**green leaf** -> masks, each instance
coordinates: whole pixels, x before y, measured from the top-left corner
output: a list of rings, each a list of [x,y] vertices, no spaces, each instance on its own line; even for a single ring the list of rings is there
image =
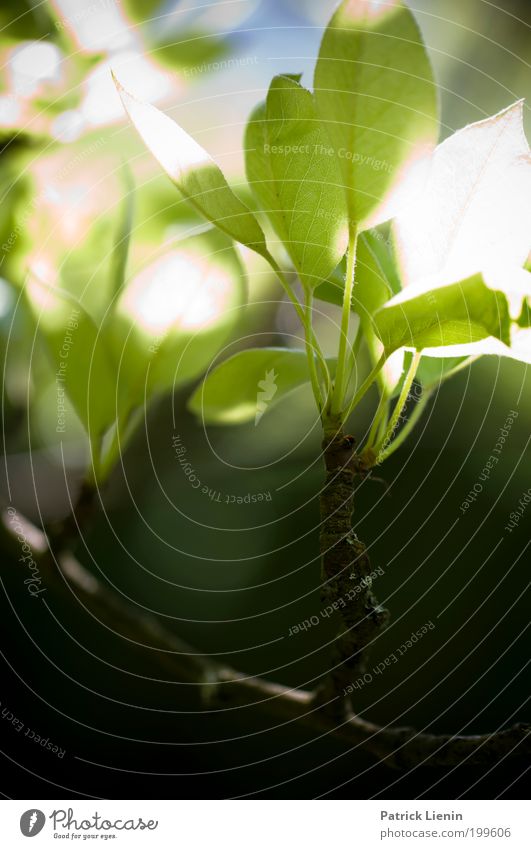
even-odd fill
[[[159,11],[162,5],[162,0],[122,0],[125,13],[136,22],[145,23],[149,23],[157,19]]]
[[[238,67],[238,60],[230,57],[231,44],[229,38],[225,36],[218,36],[214,33],[197,28],[183,30],[181,25],[178,32],[165,37],[163,41],[159,43],[150,44],[149,55],[154,61],[172,69],[181,72],[187,82],[199,81],[205,73],[214,74],[222,68]]]
[[[160,248],[162,233],[165,239],[175,237],[185,232],[195,232],[194,227],[205,226],[205,221],[189,203],[184,203],[165,173],[161,171],[147,182],[136,186],[135,197],[135,232],[134,247],[145,246],[152,250]]]
[[[111,255],[109,272],[110,276],[110,294],[116,296],[124,286],[130,242],[134,208],[134,186],[130,170],[125,166],[124,171],[124,188],[125,192],[117,228],[113,250]]]
[[[232,191],[219,167],[205,150],[175,122],[155,107],[138,100],[128,93],[115,78],[115,82],[125,108],[133,125],[150,151],[186,199],[209,221],[232,238],[266,257],[268,253],[263,232],[255,216]]]
[[[376,231],[372,230],[361,234],[358,241],[355,282],[353,304],[361,319],[368,327],[372,326],[372,315],[400,290],[400,285],[392,264],[392,260],[386,247],[384,238]]]
[[[217,424],[234,424],[254,420],[257,425],[263,414],[294,389],[310,380],[306,352],[279,348],[263,348],[241,351],[225,361],[209,373],[188,402],[189,409],[206,423]]]
[[[339,306],[343,305],[342,304],[345,276],[345,263],[343,260],[327,280],[320,284],[315,290],[315,298],[322,301]],[[355,309],[353,304],[352,309]]]
[[[64,415],[61,401],[65,391],[88,434],[92,437],[101,437],[114,421],[116,414],[115,367],[105,339],[99,331],[94,321],[75,298],[63,290],[49,286],[32,275],[25,288],[27,300],[39,330],[43,336],[54,368],[57,398],[57,432],[66,432],[68,422]]]
[[[312,94],[299,84],[297,77],[282,75],[273,78],[265,104],[260,104],[253,113],[247,128],[245,141],[247,178],[263,209],[267,214],[277,234],[284,244],[303,283],[312,289],[330,275],[346,251],[348,236],[347,213],[340,172],[335,157],[330,154],[330,143],[317,118]]]
[[[441,350],[440,355],[456,356],[451,347],[475,343],[493,337],[505,344],[510,344],[510,321],[508,303],[504,294],[487,287],[479,273],[458,283],[416,294],[413,286],[407,289],[387,303],[374,314],[375,327],[388,355],[402,347],[412,348],[418,351],[433,348],[448,348],[447,352]]]
[[[324,122],[341,168],[348,201],[349,216],[358,226],[366,224],[391,187],[399,184],[409,166],[436,143],[438,135],[438,105],[432,69],[416,22],[410,10],[401,0],[388,0],[380,3],[373,0],[344,0],[333,16],[323,38],[315,73],[315,92],[318,111]]]
[[[520,327],[525,328],[531,328],[531,296],[525,299],[522,306],[522,310],[517,322]]]
[[[499,357],[504,357],[531,365],[531,328],[522,328],[514,321],[510,326],[509,334],[510,338],[508,342],[503,342],[493,336],[474,343],[456,345],[452,348],[447,349],[449,354],[467,359],[474,358],[485,355],[491,355]],[[433,352],[442,349],[432,348],[429,353],[430,359]],[[428,356],[422,358],[428,359]]]
[[[113,344],[117,358],[121,358],[119,391],[125,407],[129,409],[144,402],[144,392],[149,397],[185,383],[203,372],[232,333],[246,299],[246,285],[243,266],[231,240],[219,231],[214,229],[184,240],[152,262],[130,281],[120,296],[112,322]]]
[[[30,0],[4,0],[0,6],[0,29],[4,42],[9,39],[25,41],[29,39],[41,40],[47,37],[54,31],[53,22],[48,4],[35,6]]]
[[[117,271],[112,270],[115,262],[114,253],[116,242],[116,230],[117,216],[99,216],[90,225],[76,244],[70,250],[57,237],[57,242],[50,247],[50,257],[54,267],[58,269],[58,281],[60,288],[79,301],[97,324],[105,313],[114,294],[113,285],[113,278]]]
[[[444,358],[423,356],[416,373],[416,378],[422,385],[426,391],[440,385],[447,379],[452,376],[453,371],[468,359],[468,357],[448,357]]]
[[[26,155],[10,155],[6,152],[2,156],[0,164],[0,195],[2,199],[0,206],[0,269],[2,277],[11,279],[21,286],[25,276],[27,256],[31,243],[27,225],[28,211],[33,209],[35,202],[35,192],[28,172]]]

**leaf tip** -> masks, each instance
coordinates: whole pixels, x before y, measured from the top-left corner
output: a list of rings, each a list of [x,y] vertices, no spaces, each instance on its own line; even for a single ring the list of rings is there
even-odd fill
[[[117,90],[120,95],[126,90],[118,78],[114,69],[112,68],[111,67],[110,71],[112,79]]]
[[[111,73],[112,79],[123,106],[127,113],[129,114],[128,103],[134,100],[133,96],[129,93],[118,78],[113,68],[111,68]]]
[[[111,75],[118,94],[124,107],[129,115],[129,106],[130,106],[136,103],[144,106],[148,105],[141,101],[128,91],[118,78],[114,70],[111,67]]]
[[[303,75],[302,71],[297,73],[282,73],[277,75],[276,79],[287,80],[291,82],[300,83]]]

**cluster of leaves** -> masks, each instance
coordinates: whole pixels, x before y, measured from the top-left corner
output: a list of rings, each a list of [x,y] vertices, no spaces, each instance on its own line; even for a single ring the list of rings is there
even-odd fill
[[[415,18],[402,0],[379,4],[363,0],[344,0],[325,31],[315,71],[314,92],[305,88],[297,74],[275,76],[266,98],[252,113],[245,136],[246,176],[267,223],[267,238],[258,218],[235,193],[210,155],[168,116],[117,86],[133,126],[188,203],[214,227],[143,271],[139,278],[124,285],[128,230],[126,224],[117,242],[110,304],[99,319],[83,311],[76,352],[68,362],[67,390],[97,449],[101,476],[115,460],[135,413],[152,395],[202,374],[230,334],[245,294],[243,271],[234,241],[266,258],[292,302],[305,332],[306,350],[268,349],[241,351],[211,371],[189,401],[191,409],[210,423],[235,423],[252,419],[256,410],[256,388],[261,377],[272,370],[279,376],[275,403],[301,383],[311,383],[325,430],[342,425],[374,381],[381,396],[365,455],[379,462],[400,444],[406,433],[388,447],[415,376],[423,386],[423,404],[436,386],[478,355],[495,353],[531,362],[528,253],[531,212],[531,158],[522,127],[523,103],[517,103],[497,115],[463,129],[437,146],[439,127],[437,93],[430,63]],[[33,278],[27,291],[56,360],[69,308],[69,296]],[[337,303],[343,307],[337,358],[325,359],[312,324],[314,298]],[[373,368],[357,388],[351,389],[357,350],[366,344]],[[207,307],[194,324],[178,293],[192,290]],[[353,345],[348,334],[352,312],[359,317],[358,335]],[[274,254],[281,243],[291,263],[283,269]],[[295,271],[304,297],[299,298],[293,284]],[[162,304],[162,320],[155,303]]]
[[[473,357],[493,353],[531,361],[531,346],[524,308],[531,278],[524,265],[530,250],[531,160],[522,127],[523,103],[517,103],[497,115],[470,126],[436,146],[439,125],[437,95],[430,64],[415,18],[402,0],[381,5],[362,0],[341,3],[325,32],[315,71],[314,93],[303,87],[297,74],[273,78],[266,100],[251,114],[245,140],[247,178],[274,235],[269,247],[255,215],[240,202],[209,155],[167,117],[122,90],[122,98],[134,127],[178,188],[211,223],[268,260],[293,301],[307,335],[307,369],[302,351],[282,350],[242,351],[211,372],[189,402],[192,409],[210,423],[244,421],[252,416],[258,375],[274,367],[281,385],[275,401],[296,385],[311,380],[324,424],[344,422],[374,378],[378,380],[381,398],[372,451],[385,441],[416,374],[428,397],[431,390]],[[344,305],[337,361],[324,360],[312,329],[311,312],[314,297]],[[372,357],[374,369],[358,392],[348,395],[354,354],[347,335],[351,310],[359,316],[360,334]],[[282,242],[303,288],[304,304],[300,303],[271,252],[276,240]],[[385,367],[397,356],[410,365],[405,374]],[[401,395],[392,414],[388,407],[396,394]],[[378,226],[392,217],[391,226]]]

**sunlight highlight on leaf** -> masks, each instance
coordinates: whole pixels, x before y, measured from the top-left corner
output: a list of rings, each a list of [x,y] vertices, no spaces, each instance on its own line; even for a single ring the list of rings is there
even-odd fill
[[[143,403],[144,391],[150,395],[166,391],[195,377],[206,369],[232,332],[240,315],[240,308],[246,301],[246,278],[239,256],[230,238],[213,228],[201,234],[189,237],[147,265],[122,290],[113,316],[111,329],[113,349],[120,362],[120,397],[126,407]]]
[[[498,269],[502,271],[523,266],[531,246],[531,159],[529,147],[523,131],[523,102],[518,102],[491,118],[469,126],[456,133],[440,145],[434,152],[426,179],[419,181],[408,202],[395,221],[396,246],[405,286],[416,284],[424,291],[460,280],[478,272]]]
[[[310,289],[317,286],[332,273],[345,253],[348,239],[347,212],[340,171],[334,157],[330,156],[328,140],[316,115],[313,95],[299,83],[297,76],[279,75],[273,79],[265,102],[255,109],[248,124],[245,139],[247,179],[289,254],[303,284]]]
[[[324,34],[315,71],[314,85],[317,108],[325,127],[343,176],[350,217],[362,230],[382,220],[393,212],[381,207],[402,184],[408,171],[427,148],[435,145],[439,130],[437,94],[431,66],[418,25],[409,6],[400,0],[377,3],[372,0],[344,0],[337,8]]]
[[[66,306],[54,295],[52,287],[45,284],[41,281],[49,276],[49,269],[46,268],[42,260],[33,264],[31,269],[32,275],[27,283],[26,290],[28,296],[33,305],[47,314],[47,321],[49,325],[61,326],[63,322]]]
[[[132,96],[114,76],[122,102],[132,123],[147,147],[182,194],[205,218],[233,239],[268,257],[264,234],[256,218],[248,208],[234,193],[228,184],[221,170],[210,156],[190,135],[168,116],[156,108]]]
[[[218,265],[214,265],[207,257],[202,258],[185,250],[175,250],[162,257],[139,274],[127,287],[121,307],[124,312],[128,312],[146,331],[162,334],[172,328],[192,329],[207,328],[218,320],[233,296],[233,280],[230,274]]]
[[[208,153],[187,133],[175,122],[164,113],[159,110],[155,109],[131,96],[120,83],[119,89],[121,98],[134,125],[140,132],[143,140],[153,155],[170,175],[178,180],[182,179],[188,170],[203,165],[210,165],[212,160]]]

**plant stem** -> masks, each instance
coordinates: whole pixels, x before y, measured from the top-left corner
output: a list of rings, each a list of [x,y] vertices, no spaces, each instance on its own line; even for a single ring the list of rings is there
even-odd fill
[[[310,327],[310,344],[319,364],[326,388],[326,400],[328,399],[331,389],[331,380],[329,368],[321,348],[318,342],[312,327]]]
[[[413,430],[422,414],[432,394],[431,392],[426,392],[417,403],[415,408],[411,416],[400,432],[392,442],[389,447],[379,454],[379,462],[382,462],[394,453],[404,442]]]
[[[363,329],[361,323],[358,326],[355,338],[351,348],[350,354],[348,358],[347,365],[348,376],[346,385],[349,386],[351,376],[355,366],[357,356],[358,356],[364,337]]]
[[[310,308],[310,320],[308,320],[308,307],[304,310],[295,295],[291,286],[284,273],[278,265],[275,259],[271,256],[269,261],[276,275],[291,301],[295,309],[307,336],[307,339],[319,363],[323,377],[327,386],[327,393],[329,395],[330,375],[327,363],[317,339],[313,330],[311,319],[311,305]],[[311,296],[310,304],[312,300]]]
[[[99,464],[99,474],[97,480],[99,484],[103,484],[113,469],[119,457],[123,457],[125,451],[130,440],[135,433],[140,420],[140,416],[145,407],[138,407],[133,410],[127,410],[125,414],[117,418],[115,428],[111,442],[104,457]]]
[[[343,416],[343,421],[347,421],[349,417],[357,405],[358,405],[372,385],[381,369],[385,363],[387,358],[385,353],[383,353],[379,361],[373,368],[353,397],[346,410]]]
[[[305,326],[305,314],[303,309],[293,290],[293,288],[287,279],[286,276],[272,255],[268,255],[268,260],[278,279],[288,296],[294,307],[303,326]]]
[[[367,447],[372,447],[375,443],[381,430],[382,423],[384,422],[387,417],[387,410],[389,402],[389,396],[386,391],[382,389],[378,407],[375,414],[367,442]]]
[[[418,402],[411,416],[400,432],[388,447],[383,451],[379,451],[379,461],[382,462],[394,453],[404,442],[410,435],[417,423],[433,393],[433,389],[426,390],[422,397]],[[469,357],[448,372],[444,373],[444,381],[473,364],[479,357]],[[382,440],[383,445],[385,442],[385,436]]]
[[[356,227],[350,225],[346,273],[343,300],[341,325],[335,381],[331,402],[331,415],[340,415],[342,408],[345,388],[345,376],[348,354],[348,338],[356,262],[356,253],[358,232]]]
[[[352,530],[351,520],[353,508],[356,465],[352,438],[339,431],[330,440],[326,435],[323,443],[326,479],[320,498],[321,525],[320,546],[322,561],[321,601],[326,606],[335,605],[341,616],[341,628],[334,645],[330,671],[318,694],[318,699],[326,701],[339,696],[339,706],[344,710],[349,702],[346,691],[365,670],[369,648],[379,631],[388,622],[388,612],[379,605],[372,591],[371,567],[365,546]]]
[[[380,457],[384,456],[391,440],[398,422],[407,403],[409,393],[419,365],[421,357],[421,352],[415,352],[404,382],[401,392],[386,430],[383,438],[375,449],[375,454],[379,457],[378,462],[380,462]]]
[[[315,362],[315,352],[313,342],[312,310],[313,298],[311,290],[305,290],[305,314],[306,318],[304,326],[305,334],[305,346],[308,360],[311,382],[314,395],[316,401],[320,412],[323,410],[324,404],[323,396],[320,385]],[[329,393],[329,387],[327,384],[326,389],[327,398]],[[328,368],[325,377],[325,382],[327,382],[328,372]]]

